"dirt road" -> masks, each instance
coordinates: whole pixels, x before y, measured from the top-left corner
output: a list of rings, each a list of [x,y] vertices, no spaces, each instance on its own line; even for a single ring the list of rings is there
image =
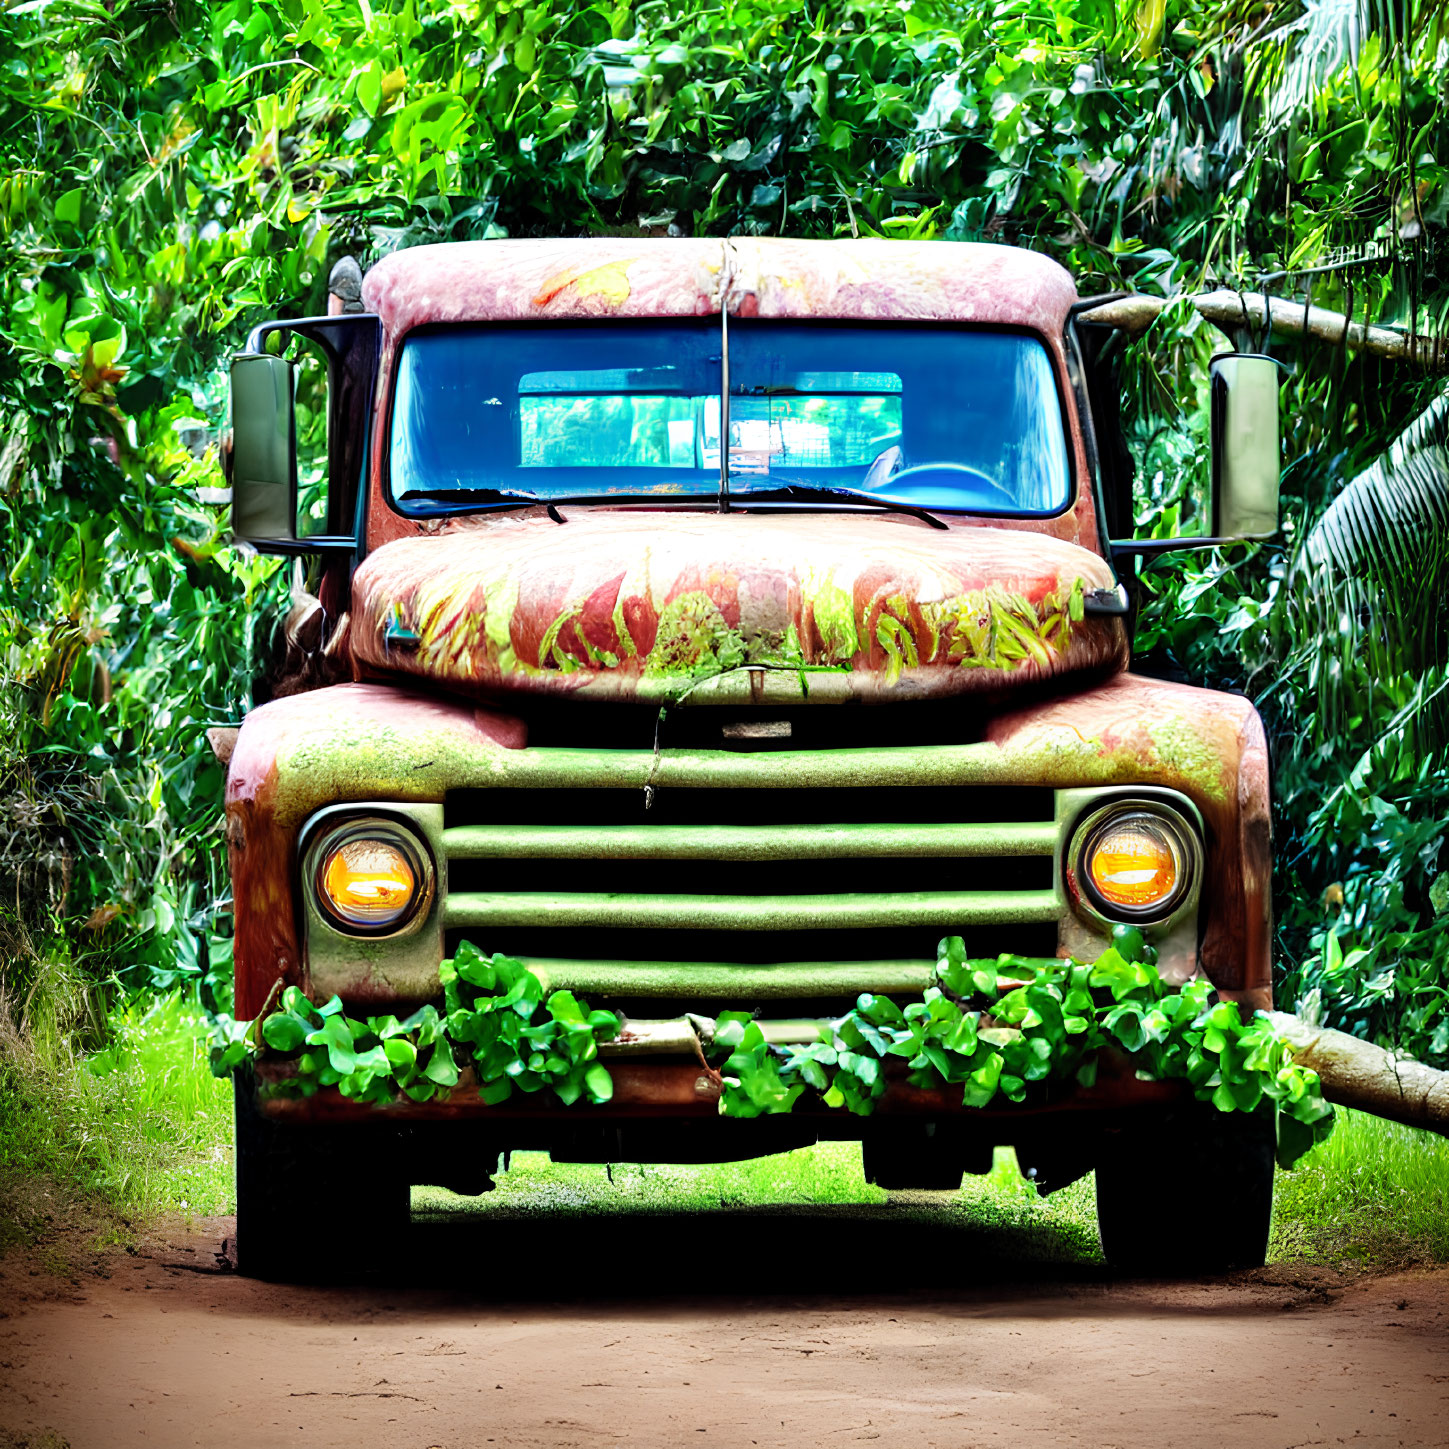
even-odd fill
[[[516,1223],[483,1234],[466,1224],[414,1227],[391,1276],[348,1286],[284,1288],[237,1278],[218,1254],[231,1223],[212,1219],[52,1292],[8,1259],[0,1271],[0,1428],[0,1443],[38,1444],[47,1429],[77,1449],[208,1445],[475,1449],[479,1446],[803,1446],[874,1441],[907,1446],[1192,1446],[1435,1446],[1449,1445],[1449,1272],[1346,1283],[1330,1272],[1274,1270],[1211,1284],[1111,1284],[1094,1269],[1037,1268],[967,1234],[934,1234],[872,1214],[830,1213]]]

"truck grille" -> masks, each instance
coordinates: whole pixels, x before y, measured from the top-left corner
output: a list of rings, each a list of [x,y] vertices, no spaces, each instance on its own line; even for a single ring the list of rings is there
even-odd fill
[[[821,1006],[867,991],[918,991],[929,983],[940,936],[961,933],[973,955],[1054,954],[1062,904],[1053,879],[1059,835],[1051,789],[982,787],[669,788],[635,788],[500,788],[449,792],[444,817],[447,949],[466,937],[481,949],[519,956],[546,974],[551,983],[659,1011],[666,1001],[683,1008],[793,1001]]]

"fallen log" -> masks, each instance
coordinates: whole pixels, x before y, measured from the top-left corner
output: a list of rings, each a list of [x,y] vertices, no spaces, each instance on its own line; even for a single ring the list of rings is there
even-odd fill
[[[1274,1011],[1268,1014],[1275,1030],[1293,1046],[1296,1063],[1318,1072],[1324,1097],[1331,1102],[1449,1137],[1449,1074],[1340,1031],[1311,1024],[1294,1015]]]
[[[1200,315],[1226,333],[1241,331],[1272,332],[1283,336],[1306,337],[1329,346],[1345,346],[1393,361],[1406,361],[1432,372],[1449,371],[1449,338],[1436,339],[1352,321],[1339,312],[1259,293],[1219,289],[1189,298]],[[1079,321],[1114,327],[1134,337],[1144,334],[1172,299],[1133,294],[1080,313]]]

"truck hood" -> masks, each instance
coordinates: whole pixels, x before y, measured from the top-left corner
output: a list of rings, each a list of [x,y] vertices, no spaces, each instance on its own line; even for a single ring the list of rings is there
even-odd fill
[[[624,700],[770,704],[943,697],[975,690],[1002,691],[1064,674],[1117,672],[1128,664],[1128,643],[1122,619],[1084,613],[1087,596],[1116,584],[1108,563],[1085,549],[1032,531],[960,525],[941,532],[905,516],[837,514],[692,514],[571,508],[563,525],[539,514],[472,518],[437,534],[393,541],[372,553],[355,573],[348,644],[359,677],[415,676],[488,697],[519,692]]]

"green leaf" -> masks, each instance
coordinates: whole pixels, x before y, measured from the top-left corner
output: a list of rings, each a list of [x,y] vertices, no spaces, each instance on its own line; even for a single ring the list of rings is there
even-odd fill
[[[584,1084],[593,1103],[605,1103],[613,1098],[613,1084],[611,1075],[602,1064],[596,1063],[587,1069],[584,1075]]]
[[[995,1095],[1002,1076],[1002,1062],[999,1055],[991,1054],[981,1067],[969,1074],[964,1084],[963,1104],[969,1107],[986,1107]]]
[[[547,1002],[547,1010],[556,1021],[583,1026],[587,1024],[586,1017],[574,995],[565,989],[553,992]]]
[[[371,117],[377,115],[381,102],[383,67],[378,60],[373,60],[357,79],[357,96],[360,103]]]
[[[1141,929],[1134,925],[1118,924],[1113,928],[1112,935],[1114,948],[1125,961],[1134,963],[1141,961],[1146,945],[1146,941]]]
[[[76,188],[65,192],[55,201],[55,216],[58,221],[70,224],[79,224],[81,219],[82,205],[86,193],[85,188]]]
[[[284,1054],[289,1054],[299,1049],[308,1038],[309,1024],[289,1012],[285,1013],[274,1013],[265,1019],[261,1028],[263,1039],[270,1048]]]
[[[405,1075],[415,1067],[418,1053],[412,1042],[403,1037],[392,1037],[383,1041],[383,1049],[388,1061],[394,1069]]]
[[[351,1032],[343,1017],[334,1013],[326,1016],[322,1027],[308,1034],[305,1041],[310,1045],[325,1046],[329,1065],[334,1072],[344,1076],[356,1069],[357,1061]]]

